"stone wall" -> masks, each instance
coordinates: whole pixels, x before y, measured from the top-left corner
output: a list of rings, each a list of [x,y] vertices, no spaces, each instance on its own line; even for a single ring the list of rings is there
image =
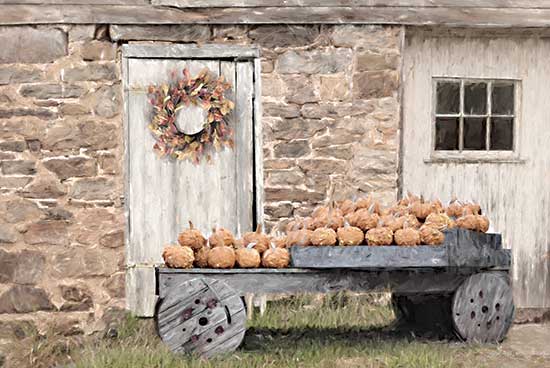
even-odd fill
[[[397,193],[397,178],[399,113],[398,94],[400,61],[400,29],[369,26],[261,27],[252,29],[247,33],[252,42],[263,46],[262,81],[266,217],[268,225],[275,224],[278,219],[308,215],[315,206],[328,200],[360,196],[373,192],[384,202],[394,200]]]
[[[400,27],[364,26],[284,26],[179,26],[110,26],[111,39],[121,42],[140,40],[164,42],[226,43],[261,46],[262,59],[262,87],[265,194],[265,217],[268,231],[277,224],[281,226],[292,217],[308,215],[314,207],[329,200],[363,196],[373,192],[383,203],[396,199],[399,134],[399,108],[398,95],[402,32]]]
[[[21,325],[44,330],[49,323],[62,322],[69,333],[80,333],[102,328],[100,321],[111,311],[124,308],[124,234],[122,162],[122,110],[120,68],[116,60],[117,45],[107,40],[107,28],[91,26],[41,28],[19,27],[0,28],[0,167],[0,331],[0,340],[21,335]]]
[[[122,43],[140,41],[255,44],[262,46],[262,81],[266,218],[269,226],[281,219],[303,214],[328,198],[332,186],[335,199],[374,191],[385,201],[395,198],[397,185],[399,107],[398,98],[401,30],[393,27],[361,26],[61,26],[44,28],[16,27],[0,28],[0,140],[0,325],[11,328],[13,321],[24,320],[41,328],[50,320],[68,321],[84,331],[100,328],[105,313],[124,306],[123,188],[122,107],[118,46]]]

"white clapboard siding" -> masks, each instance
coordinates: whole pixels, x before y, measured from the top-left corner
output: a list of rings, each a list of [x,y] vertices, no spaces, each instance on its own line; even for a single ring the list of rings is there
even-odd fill
[[[471,199],[479,202],[490,218],[492,230],[503,233],[505,246],[512,249],[514,294],[516,305],[520,307],[550,307],[550,204],[550,128],[549,117],[550,95],[548,87],[550,83],[550,40],[546,38],[493,38],[459,37],[453,38],[410,34],[407,40],[404,54],[403,77],[404,81],[403,106],[402,189],[447,201],[454,195],[462,199]],[[432,79],[434,77],[509,78],[520,80],[519,103],[517,107],[517,154],[503,161],[495,160],[459,162],[445,162],[431,161],[432,107]]]
[[[244,61],[208,59],[188,59],[126,58],[125,74],[126,82],[126,171],[127,241],[127,263],[128,267],[127,290],[128,308],[137,315],[150,316],[154,314],[155,294],[155,278],[153,266],[163,263],[161,256],[164,246],[176,243],[178,234],[187,227],[189,220],[208,237],[213,226],[224,227],[239,235],[252,229],[254,208],[253,183],[254,174],[253,107],[252,97],[254,93],[253,74],[253,61]],[[152,116],[152,110],[147,93],[147,87],[152,84],[161,84],[170,79],[170,75],[173,70],[180,76],[186,66],[193,77],[206,67],[216,75],[222,74],[234,85],[228,95],[237,105],[230,118],[235,134],[235,150],[227,148],[213,154],[211,164],[203,160],[198,166],[191,162],[158,157],[153,150],[154,140],[147,126]],[[196,116],[196,111],[185,116],[187,110],[183,109],[178,112],[184,127],[186,118]]]

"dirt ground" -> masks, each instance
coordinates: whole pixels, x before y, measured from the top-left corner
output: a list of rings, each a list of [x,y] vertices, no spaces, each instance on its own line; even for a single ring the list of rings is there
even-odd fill
[[[500,345],[495,347],[491,345],[481,347],[470,350],[459,342],[454,343],[450,342],[443,343],[449,348],[448,352],[455,357],[455,362],[452,366],[475,368],[479,367],[488,368],[550,368],[550,323],[544,324],[530,324],[514,325],[510,331],[505,341]],[[362,368],[366,366],[366,361],[361,358],[343,358],[338,360],[338,364],[339,368]],[[429,364],[424,368],[432,368]]]
[[[486,359],[485,363],[488,367],[503,368],[550,368],[550,323],[543,324],[532,324],[514,325],[510,331],[507,338],[498,349],[487,351],[487,355],[480,357]]]

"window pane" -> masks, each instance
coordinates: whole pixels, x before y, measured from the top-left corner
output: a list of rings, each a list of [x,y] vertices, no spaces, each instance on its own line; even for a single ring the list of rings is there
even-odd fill
[[[459,114],[460,98],[460,84],[455,82],[437,82],[437,104],[436,113],[441,114]]]
[[[482,82],[477,83],[466,83],[464,87],[464,114],[476,114],[481,115],[487,113],[487,89],[487,84]]]
[[[513,118],[500,118],[494,117],[491,121],[491,125],[490,150],[513,150]]]
[[[459,122],[458,118],[440,118],[436,118],[436,135],[435,150],[458,150],[458,142]]]
[[[486,147],[486,118],[464,118],[464,140],[463,144],[464,150],[484,150]]]
[[[493,86],[492,95],[492,105],[491,109],[493,114],[505,114],[510,115],[514,114],[514,84],[496,84],[496,82]]]

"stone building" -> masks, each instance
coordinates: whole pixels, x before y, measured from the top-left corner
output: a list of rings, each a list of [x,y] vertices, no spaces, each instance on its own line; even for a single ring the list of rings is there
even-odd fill
[[[322,8],[309,1],[291,1],[283,8],[268,0],[246,0],[237,8],[229,1],[145,0],[69,1],[13,1],[0,6],[0,322],[27,321],[41,328],[51,321],[63,320],[86,332],[99,328],[110,312],[127,308],[140,315],[153,314],[154,264],[160,262],[160,251],[190,219],[206,232],[215,224],[241,233],[261,222],[270,230],[279,221],[302,215],[331,198],[360,196],[371,192],[387,203],[406,190],[447,200],[453,195],[479,201],[493,222],[493,229],[504,233],[507,247],[513,248],[516,304],[528,308],[550,308],[550,234],[547,220],[550,207],[550,155],[545,111],[549,96],[545,87],[548,76],[550,5],[543,1],[518,1],[519,6],[492,0],[473,2],[442,1],[442,7],[424,6],[425,1],[364,1],[351,8],[346,1],[330,1]],[[163,82],[174,69],[187,65],[193,70],[204,65],[234,78],[237,134],[236,148],[212,164],[189,165],[155,157],[146,124],[152,114],[144,96],[146,84]],[[196,203],[190,188],[203,191]]]

